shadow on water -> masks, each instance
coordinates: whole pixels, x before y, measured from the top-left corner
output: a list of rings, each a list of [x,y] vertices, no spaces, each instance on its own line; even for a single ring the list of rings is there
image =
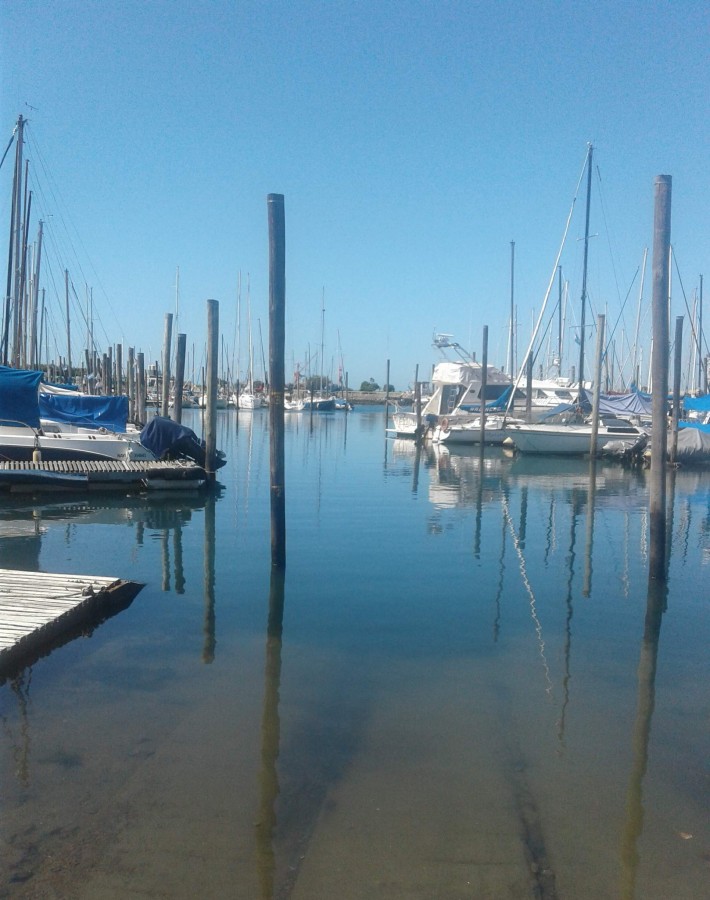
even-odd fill
[[[648,763],[652,720],[655,704],[655,692],[658,656],[662,618],[667,609],[668,593],[668,580],[673,527],[675,500],[676,470],[672,468],[669,472],[668,479],[667,507],[664,536],[666,556],[664,578],[654,578],[649,570],[645,618],[637,672],[637,703],[632,742],[632,765],[626,796],[626,816],[621,838],[621,900],[633,900],[636,896],[636,884],[640,860],[638,843],[643,832],[644,817],[643,800],[643,783]]]

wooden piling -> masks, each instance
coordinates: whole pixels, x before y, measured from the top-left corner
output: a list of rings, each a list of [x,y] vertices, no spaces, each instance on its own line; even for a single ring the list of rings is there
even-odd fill
[[[135,424],[136,416],[135,376],[135,368],[134,347],[128,347],[127,374],[127,390],[129,401],[129,421]]]
[[[280,194],[268,194],[267,199],[269,246],[269,362],[272,382],[269,410],[270,426],[270,499],[271,521],[271,555],[272,567],[284,568],[286,563],[285,480],[284,427],[285,347],[285,221],[284,196]]]
[[[670,268],[671,204],[672,180],[670,175],[658,175],[655,180],[654,191],[654,224],[652,270],[652,335],[653,339],[652,358],[652,404],[651,469],[649,488],[650,548],[649,559],[649,574],[652,578],[665,579],[666,503],[667,410],[669,338],[668,327],[668,307]]]
[[[594,458],[597,453],[597,444],[599,421],[599,413],[601,382],[602,364],[604,352],[605,330],[605,314],[600,314],[597,318],[597,340],[595,366],[592,417],[592,424],[590,446],[590,453]]]
[[[122,344],[116,344],[115,361],[115,392],[118,396],[123,394],[123,365]]]
[[[488,326],[484,324],[483,329],[482,364],[480,397],[481,397],[480,420],[480,440],[481,448],[483,448],[485,441],[486,403],[487,381],[488,355]],[[480,475],[482,478],[482,469]]]
[[[674,348],[674,374],[672,400],[671,449],[670,447],[669,457],[671,464],[675,465],[677,458],[678,433],[680,414],[680,394],[681,372],[682,344],[683,320],[683,316],[677,316],[676,321]]]
[[[179,332],[177,340],[176,365],[174,388],[174,393],[173,418],[175,422],[181,423],[182,411],[182,399],[184,383],[184,374],[186,354],[186,334]]]
[[[169,412],[170,372],[171,345],[172,335],[172,313],[166,313],[165,318],[163,349],[163,362],[162,366],[163,372],[161,403],[161,415],[168,418]]]
[[[135,415],[137,424],[143,426],[146,422],[146,388],[145,373],[144,352],[139,352],[136,357],[137,368],[136,379],[137,377],[136,392],[136,406]]]
[[[219,305],[217,300],[207,299],[207,350],[206,383],[205,434],[206,463],[205,468],[208,478],[213,481],[215,477],[215,468],[214,463],[216,451],[216,411],[218,368],[219,329]]]

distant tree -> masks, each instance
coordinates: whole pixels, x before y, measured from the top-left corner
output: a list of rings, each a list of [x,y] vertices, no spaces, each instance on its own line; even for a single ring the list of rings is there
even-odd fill
[[[364,381],[361,383],[360,390],[362,392],[374,392],[380,390],[380,385],[375,382],[373,378],[370,378],[369,381]]]
[[[395,389],[394,385],[390,384],[389,384],[382,388],[386,391],[390,392],[394,392],[396,390]]]

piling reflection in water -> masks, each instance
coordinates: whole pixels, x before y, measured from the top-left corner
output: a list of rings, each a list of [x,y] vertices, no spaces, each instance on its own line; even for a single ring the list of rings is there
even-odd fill
[[[260,799],[260,813],[256,828],[257,867],[262,900],[270,900],[274,897],[275,855],[273,843],[276,824],[276,802],[280,791],[277,767],[280,743],[279,695],[280,689],[285,573],[282,567],[273,566],[271,570],[266,641],[263,708],[261,723],[261,763],[259,777]]]
[[[643,831],[643,784],[648,762],[651,725],[655,702],[655,686],[659,643],[662,617],[666,607],[667,593],[667,580],[649,577],[646,613],[638,667],[638,699],[632,741],[633,760],[626,800],[626,818],[621,837],[621,855],[622,867],[621,894],[622,900],[633,900],[636,896],[636,883],[639,861],[638,843]]]

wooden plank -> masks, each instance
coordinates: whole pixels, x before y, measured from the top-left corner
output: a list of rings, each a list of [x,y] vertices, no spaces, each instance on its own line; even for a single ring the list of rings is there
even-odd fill
[[[54,648],[78,635],[87,627],[95,627],[107,618],[130,604],[143,585],[104,576],[79,576],[0,569],[0,683]]]

